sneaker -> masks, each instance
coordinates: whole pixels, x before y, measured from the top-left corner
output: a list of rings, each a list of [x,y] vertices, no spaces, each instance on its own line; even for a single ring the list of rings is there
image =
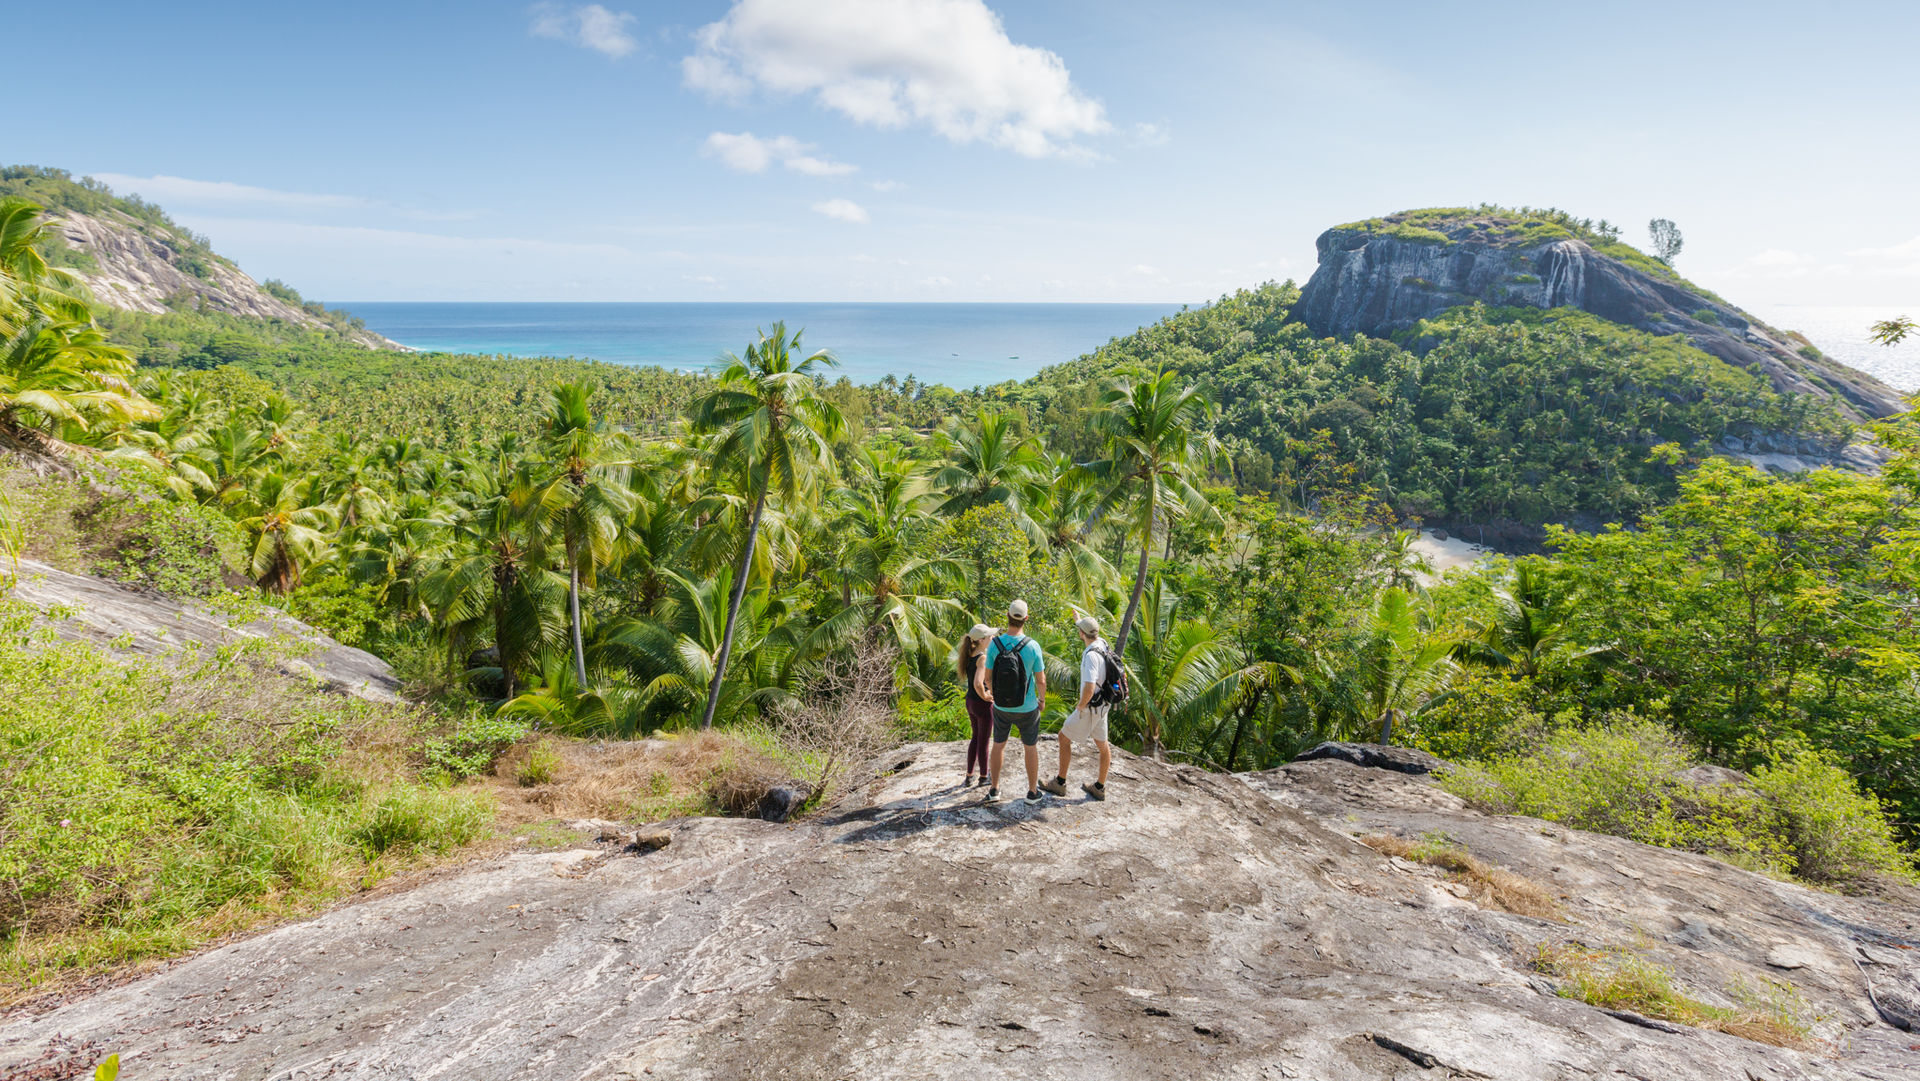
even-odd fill
[[[1055,779],[1042,784],[1040,790],[1058,797],[1064,798],[1067,793],[1066,783],[1063,779],[1056,777]]]
[[[1025,798],[1025,802],[1031,805],[1041,803],[1043,799],[1042,793],[1038,790],[1030,790]]]
[[[1104,782],[1083,783],[1082,789],[1092,800],[1103,801],[1107,798]]]
[[[975,783],[974,775],[967,774],[960,787],[964,789],[974,787]]]
[[[994,803],[999,801],[999,793],[997,787],[991,787],[983,801],[985,803]]]

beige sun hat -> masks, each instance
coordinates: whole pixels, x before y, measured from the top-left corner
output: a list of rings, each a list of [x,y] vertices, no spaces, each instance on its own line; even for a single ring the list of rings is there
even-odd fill
[[[993,637],[995,629],[984,623],[976,623],[967,633],[968,638],[978,641],[985,641]]]
[[[1015,599],[1008,607],[1008,616],[1013,619],[1024,620],[1028,618],[1029,612],[1027,603],[1021,599]]]
[[[1075,621],[1075,626],[1083,633],[1098,636],[1100,632],[1099,621],[1090,615],[1083,615]]]

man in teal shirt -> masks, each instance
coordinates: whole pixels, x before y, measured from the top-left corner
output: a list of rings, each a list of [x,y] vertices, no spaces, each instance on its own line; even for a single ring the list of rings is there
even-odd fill
[[[1046,679],[1043,654],[1038,644],[1024,635],[1024,627],[1029,615],[1025,600],[1016,600],[1009,606],[1005,630],[990,641],[982,664],[975,669],[976,693],[993,702],[994,733],[990,762],[991,780],[986,802],[996,802],[999,797],[998,785],[1006,741],[1011,730],[1018,727],[1022,739],[1028,781],[1026,803],[1039,804],[1042,798],[1038,785],[1038,751],[1039,720],[1046,693]],[[1024,682],[1018,677],[1024,668]]]

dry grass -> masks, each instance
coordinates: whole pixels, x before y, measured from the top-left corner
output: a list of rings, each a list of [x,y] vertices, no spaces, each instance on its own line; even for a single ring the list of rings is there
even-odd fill
[[[1540,945],[1531,965],[1536,970],[1563,980],[1559,994],[1605,1009],[1628,1011],[1649,1017],[1715,1030],[1759,1043],[1804,1050],[1813,1048],[1812,1025],[1803,997],[1789,984],[1765,979],[1760,990],[1738,982],[1727,990],[1737,1007],[1717,1007],[1685,994],[1674,985],[1671,972],[1645,957],[1626,950],[1597,948],[1568,943]]]
[[[708,731],[669,738],[632,741],[588,741],[546,736],[511,747],[494,765],[494,786],[508,820],[529,821],[543,818],[651,821],[696,814],[750,814],[767,790],[791,778],[792,773],[754,739],[734,731]],[[546,777],[526,785],[523,780]]]
[[[1549,890],[1533,880],[1477,859],[1463,846],[1443,836],[1429,835],[1416,842],[1386,834],[1373,834],[1360,838],[1361,842],[1380,852],[1437,867],[1449,872],[1449,880],[1469,887],[1469,899],[1484,907],[1491,906],[1513,913],[1542,919],[1561,920],[1557,897]]]

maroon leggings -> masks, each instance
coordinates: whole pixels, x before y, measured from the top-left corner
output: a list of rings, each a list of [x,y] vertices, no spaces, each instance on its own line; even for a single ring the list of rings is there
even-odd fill
[[[969,774],[975,772],[975,761],[978,760],[978,772],[982,777],[988,774],[988,747],[993,727],[992,704],[970,693],[966,697],[966,705],[971,723],[972,733],[967,752],[967,770]]]

